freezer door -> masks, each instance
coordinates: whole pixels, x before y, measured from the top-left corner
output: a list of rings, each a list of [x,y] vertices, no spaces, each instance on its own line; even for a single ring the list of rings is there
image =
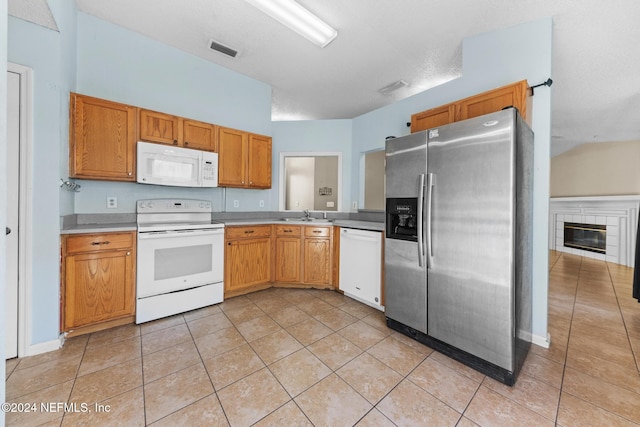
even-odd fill
[[[385,298],[384,302],[385,308],[385,316],[423,333],[427,334],[427,278],[426,268],[419,265],[418,254],[416,243],[395,239],[386,239],[384,247],[385,253]]]
[[[416,199],[415,221],[417,222],[416,241],[391,238],[385,239],[385,316],[424,333],[427,331],[427,291],[426,266],[424,252],[424,234],[422,223],[424,204],[424,183],[427,163],[426,132],[420,132],[403,137],[386,141],[385,199]],[[406,215],[401,221],[413,221],[414,215]],[[391,220],[387,212],[387,221]]]
[[[514,115],[512,111],[504,111],[431,130],[428,145],[428,170],[433,178],[431,209],[427,214],[431,222],[427,245],[430,264],[428,271],[428,335],[508,370],[513,371],[514,339],[514,252],[515,166]]]

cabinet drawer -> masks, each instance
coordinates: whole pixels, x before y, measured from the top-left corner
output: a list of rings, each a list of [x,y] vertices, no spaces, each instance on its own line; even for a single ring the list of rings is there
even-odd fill
[[[129,233],[110,233],[88,234],[68,236],[66,242],[66,250],[67,254],[84,252],[133,248],[134,244],[134,232]]]
[[[276,235],[279,236],[283,236],[287,237],[292,236],[300,236],[301,234],[301,226],[281,225],[277,225],[276,228]]]
[[[237,227],[225,227],[225,238],[228,239],[256,238],[261,237],[270,237],[272,233],[271,229],[272,229],[271,225],[261,225],[257,226]]]
[[[330,233],[330,228],[328,227],[318,227],[308,226],[306,227],[305,228],[304,235],[307,237],[328,237]]]

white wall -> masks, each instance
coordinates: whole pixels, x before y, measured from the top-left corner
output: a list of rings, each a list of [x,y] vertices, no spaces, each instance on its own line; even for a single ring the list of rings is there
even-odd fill
[[[0,79],[0,170],[5,171],[6,154],[7,150],[7,80],[5,71]],[[5,235],[0,232],[0,301],[5,302],[6,274],[6,243]],[[0,28],[0,63],[7,64],[7,27],[3,25]],[[5,317],[3,308],[0,318],[0,360],[5,360],[6,349],[5,348]],[[0,175],[0,200],[6,200],[7,191],[6,172]],[[6,0],[0,0],[0,21],[6,22],[7,18],[7,4]],[[0,206],[0,224],[6,224],[6,209],[3,202]],[[6,392],[4,381],[0,387],[0,402],[6,402],[5,396]],[[6,367],[5,363],[0,363],[0,378],[6,378],[5,371]],[[0,412],[0,427],[5,425],[5,417],[4,412]]]

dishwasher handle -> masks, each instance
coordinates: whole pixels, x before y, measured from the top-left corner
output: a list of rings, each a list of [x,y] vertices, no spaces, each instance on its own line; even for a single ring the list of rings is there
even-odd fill
[[[371,231],[365,230],[355,229],[341,228],[341,238],[356,240],[370,241],[374,242],[380,240],[382,232],[376,231]]]

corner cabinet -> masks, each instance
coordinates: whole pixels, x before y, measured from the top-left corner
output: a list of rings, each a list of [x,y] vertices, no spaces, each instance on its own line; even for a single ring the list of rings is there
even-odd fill
[[[453,103],[447,104],[412,115],[411,120],[411,131],[412,133],[479,116],[490,113],[499,111],[505,108],[512,107],[517,108],[521,115],[525,120],[530,121],[530,117],[527,117],[528,111],[527,104],[529,87],[526,79],[518,82],[460,100]]]
[[[135,167],[136,121],[137,107],[71,93],[70,98],[70,141],[69,158],[70,178],[95,179],[119,181],[136,181]]]
[[[251,290],[267,287],[272,280],[272,225],[258,225],[254,226],[225,226],[225,251],[224,270],[225,298],[245,293]]]
[[[135,282],[136,236],[134,232],[114,233],[66,235],[62,237],[62,251],[61,330],[69,332],[77,329],[86,333],[121,324],[133,322],[135,311]]]
[[[221,187],[231,187],[265,189],[271,188],[272,180],[272,141],[271,137],[249,133],[229,128],[218,127],[219,174],[218,181]]]

